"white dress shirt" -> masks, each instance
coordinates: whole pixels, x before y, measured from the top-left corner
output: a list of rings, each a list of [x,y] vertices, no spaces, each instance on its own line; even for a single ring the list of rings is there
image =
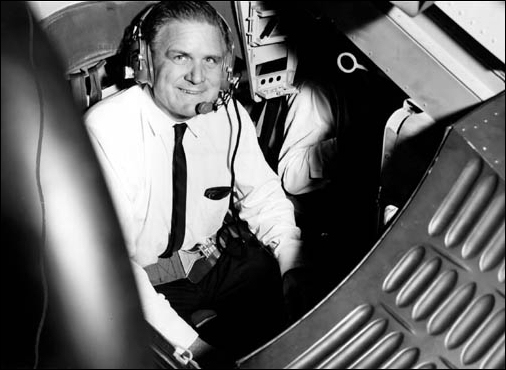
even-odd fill
[[[174,143],[174,122],[153,102],[150,88],[134,86],[102,101],[90,109],[85,116],[86,126],[102,167],[108,184],[131,259],[146,320],[156,328],[174,345],[188,348],[197,337],[197,333],[177,315],[163,295],[156,293],[143,267],[157,262],[158,256],[166,250],[171,225],[172,207],[172,159]],[[181,249],[186,250],[214,235],[221,226],[229,204],[229,197],[218,200],[207,199],[204,195],[205,189],[221,186],[230,186],[231,178],[230,164],[237,137],[238,124],[233,103],[226,108],[222,107],[215,112],[196,116],[186,122],[188,126],[183,141],[187,163],[187,194],[185,238]],[[286,199],[279,179],[266,163],[260,150],[253,124],[244,108],[239,104],[239,111],[242,123],[242,132],[235,162],[235,203],[238,207],[240,217],[248,222],[249,227],[263,244],[273,246],[282,273],[300,263],[300,231],[295,225],[292,204]]]
[[[293,195],[303,194],[324,188],[330,183],[330,171],[336,159],[337,152],[336,123],[328,95],[332,90],[326,91],[324,87],[312,82],[305,82],[299,88],[299,92],[291,96],[288,101],[288,112],[285,123],[285,137],[279,154],[278,173],[282,177],[284,190]]]

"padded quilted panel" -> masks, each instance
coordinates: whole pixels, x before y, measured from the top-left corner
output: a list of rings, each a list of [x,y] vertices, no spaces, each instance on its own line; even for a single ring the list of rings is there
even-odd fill
[[[99,61],[115,55],[119,50],[122,39],[124,37],[126,28],[131,24],[132,20],[151,4],[157,1],[105,1],[93,2],[89,1],[72,5],[61,10],[43,20],[42,25],[48,36],[56,45],[64,62],[66,74],[77,73],[80,69],[95,65]],[[211,5],[217,9],[227,21],[231,29],[235,42],[237,56],[242,56],[239,40],[230,2],[210,1]]]
[[[82,68],[91,66],[102,60],[114,55],[118,52],[125,30],[136,16],[153,1],[105,1],[101,2],[82,2],[63,9],[43,20],[42,25],[48,36],[55,44],[63,60],[66,73],[76,73]]]
[[[505,368],[505,337],[504,264],[505,244],[504,124],[504,93],[479,108],[449,130],[432,166],[404,209],[374,248],[351,275],[311,312],[268,345],[239,362],[240,368]]]

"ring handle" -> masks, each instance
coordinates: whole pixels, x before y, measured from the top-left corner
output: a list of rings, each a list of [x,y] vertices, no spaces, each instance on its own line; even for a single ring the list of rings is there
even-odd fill
[[[355,71],[357,69],[362,69],[366,71],[368,70],[362,65],[358,63],[356,58],[352,53],[348,52],[342,52],[337,58],[337,64],[340,70],[345,73],[351,73]],[[352,63],[352,67],[349,69],[345,68],[342,63],[342,59],[345,57],[349,57],[351,59]]]

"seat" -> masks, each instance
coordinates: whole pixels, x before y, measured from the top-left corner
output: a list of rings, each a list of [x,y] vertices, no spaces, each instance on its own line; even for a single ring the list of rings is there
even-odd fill
[[[2,244],[10,246],[5,251],[4,258],[9,261],[2,268],[2,294],[6,304],[2,317],[2,368],[149,368],[153,365],[140,303],[135,290],[127,252],[99,166],[79,115],[76,111],[64,80],[62,67],[50,43],[25,2],[1,2],[2,99],[1,194]]]

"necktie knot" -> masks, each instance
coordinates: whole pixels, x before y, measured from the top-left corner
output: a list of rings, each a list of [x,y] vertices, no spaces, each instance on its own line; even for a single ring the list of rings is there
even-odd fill
[[[185,123],[182,123],[174,125],[175,135],[175,142],[178,143],[182,141],[183,137],[187,127],[187,124]]]

